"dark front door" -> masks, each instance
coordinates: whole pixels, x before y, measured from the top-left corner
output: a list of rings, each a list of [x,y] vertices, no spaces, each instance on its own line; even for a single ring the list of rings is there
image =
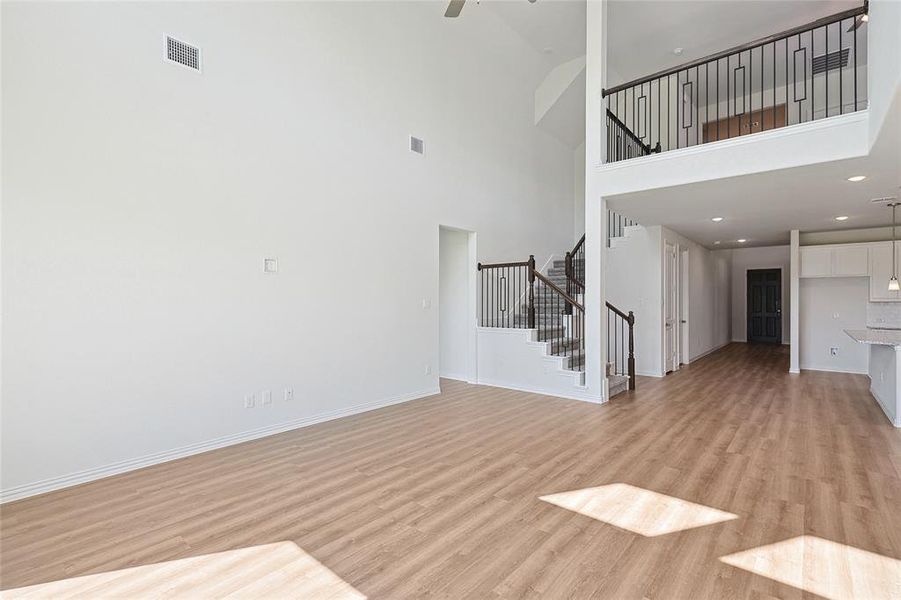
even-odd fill
[[[781,269],[747,270],[747,314],[748,342],[758,342],[781,343],[782,337]]]

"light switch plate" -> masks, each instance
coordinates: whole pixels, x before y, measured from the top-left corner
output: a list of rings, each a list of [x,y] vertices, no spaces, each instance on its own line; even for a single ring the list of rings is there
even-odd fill
[[[264,273],[278,273],[278,258],[264,258]]]
[[[262,404],[265,405],[270,405],[272,402],[272,394],[270,390],[264,390],[262,393]]]

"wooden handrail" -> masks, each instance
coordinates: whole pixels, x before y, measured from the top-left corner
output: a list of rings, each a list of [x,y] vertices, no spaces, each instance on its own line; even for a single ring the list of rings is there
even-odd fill
[[[490,264],[486,264],[478,263],[477,270],[481,271],[482,269],[497,268],[522,267],[526,267],[530,266],[531,262],[529,261],[524,261],[520,262],[496,263]]]
[[[868,12],[868,3],[866,0],[862,6],[846,10],[791,29],[727,49],[653,74],[618,85],[609,89],[602,89],[602,98],[620,91],[681,72],[717,60],[787,38],[800,33],[849,18],[854,18]]]
[[[617,124],[624,133],[647,154],[651,154],[652,152],[650,145],[646,144],[633,132],[617,116],[608,108],[606,111],[607,117]]]
[[[585,235],[584,233],[571,251],[570,254],[575,255],[581,248],[584,244],[585,240]]]
[[[584,312],[584,307],[569,295],[555,284],[537,271],[533,271],[535,277],[540,280],[546,285],[561,295],[566,302],[572,305],[579,310]]]
[[[611,302],[606,302],[606,306],[615,313],[628,321],[630,318],[630,316],[610,303]],[[634,322],[634,315],[631,320]]]

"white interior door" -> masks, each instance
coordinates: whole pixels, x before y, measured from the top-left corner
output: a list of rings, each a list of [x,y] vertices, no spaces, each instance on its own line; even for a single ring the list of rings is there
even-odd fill
[[[688,323],[689,311],[689,287],[690,283],[689,258],[689,250],[683,248],[680,252],[680,305],[679,309],[680,317],[679,329],[680,333],[679,338],[679,361],[680,365],[688,364],[690,355],[689,321]]]
[[[669,373],[677,367],[676,357],[677,349],[678,326],[677,297],[677,253],[674,245],[666,243],[664,257],[664,358],[665,372]]]

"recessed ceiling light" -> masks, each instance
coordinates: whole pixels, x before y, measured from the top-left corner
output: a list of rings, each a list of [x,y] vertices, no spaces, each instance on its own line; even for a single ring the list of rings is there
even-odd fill
[[[858,182],[862,181],[866,179],[866,175],[856,175],[858,176],[853,176],[848,178],[848,181],[853,182]]]
[[[684,49],[682,47],[678,47],[673,49],[673,54],[676,55],[680,55],[683,53]]]
[[[724,217],[713,217],[711,220],[714,222],[720,222],[724,220]]]
[[[743,243],[747,242],[747,239],[742,238],[737,240],[738,243]]]
[[[849,217],[847,216],[838,216],[834,218],[837,221],[844,221],[849,219]]]
[[[721,243],[722,242],[718,240],[713,242],[714,245],[720,245]]]

